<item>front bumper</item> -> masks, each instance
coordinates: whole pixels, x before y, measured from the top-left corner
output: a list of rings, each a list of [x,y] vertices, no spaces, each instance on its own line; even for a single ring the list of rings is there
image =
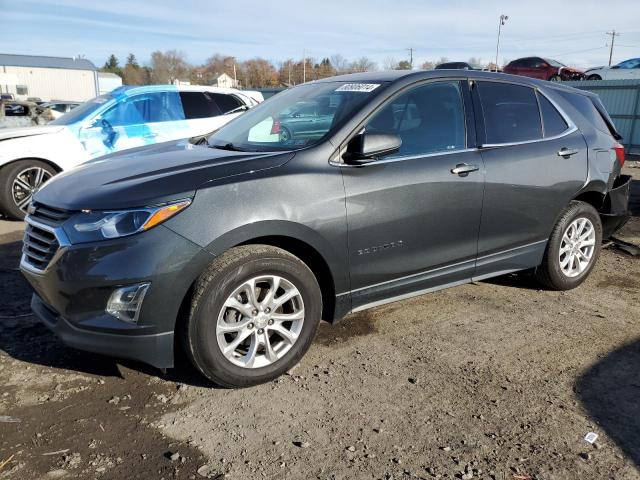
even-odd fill
[[[603,228],[603,240],[607,240],[624,226],[631,216],[629,209],[629,204],[630,188],[632,177],[629,175],[621,175],[616,178],[612,189],[606,195],[603,208],[599,211]]]
[[[141,234],[100,242],[61,246],[51,262],[44,270],[36,271],[23,263],[20,269],[35,291],[32,301],[32,308],[36,316],[68,345],[83,350],[142,361],[159,368],[172,368],[174,360],[174,330],[181,304],[194,280],[214,256],[162,225]],[[124,322],[106,313],[105,308],[109,297],[115,288],[145,282],[152,283],[144,299],[137,323]]]

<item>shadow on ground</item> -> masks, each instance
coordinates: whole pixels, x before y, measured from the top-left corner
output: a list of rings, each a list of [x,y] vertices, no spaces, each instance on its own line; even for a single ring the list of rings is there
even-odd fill
[[[640,468],[640,400],[640,339],[611,353],[590,368],[578,380],[576,384],[576,393],[589,414],[635,464]]]

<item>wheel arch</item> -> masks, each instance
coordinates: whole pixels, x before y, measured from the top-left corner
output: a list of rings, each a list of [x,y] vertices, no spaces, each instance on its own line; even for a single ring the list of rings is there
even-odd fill
[[[582,201],[591,205],[597,210],[601,210],[604,205],[606,196],[607,186],[605,182],[600,180],[593,180],[583,187],[572,199],[573,200]]]
[[[0,165],[0,169],[3,169],[12,165],[19,161],[32,160],[39,161],[44,163],[52,167],[57,173],[61,173],[63,170],[58,164],[48,159],[40,157],[34,156],[29,156],[27,157],[15,158],[8,161]]]

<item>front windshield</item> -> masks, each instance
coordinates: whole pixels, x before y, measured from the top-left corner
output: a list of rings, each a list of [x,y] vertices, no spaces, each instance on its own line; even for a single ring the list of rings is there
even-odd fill
[[[338,128],[387,83],[337,82],[322,82],[301,85],[278,94],[226,125],[209,137],[208,142],[214,147],[246,151],[281,151],[298,149],[316,144],[330,132]]]
[[[63,115],[59,118],[49,123],[51,125],[68,125],[85,120],[106,103],[114,97],[108,94],[99,96],[80,105],[69,112]]]
[[[555,60],[549,59],[543,59],[550,65],[556,67],[564,67],[567,66]]]

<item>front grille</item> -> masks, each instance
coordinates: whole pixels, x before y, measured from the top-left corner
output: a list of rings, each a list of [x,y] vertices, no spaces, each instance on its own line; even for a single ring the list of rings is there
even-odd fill
[[[23,261],[27,263],[31,266],[39,270],[44,270],[49,264],[60,246],[54,233],[47,229],[28,223],[27,224],[23,240]]]
[[[73,212],[48,206],[35,202],[34,202],[30,209],[30,216],[35,219],[44,220],[48,222],[53,222],[58,224],[63,222],[71,216]]]

